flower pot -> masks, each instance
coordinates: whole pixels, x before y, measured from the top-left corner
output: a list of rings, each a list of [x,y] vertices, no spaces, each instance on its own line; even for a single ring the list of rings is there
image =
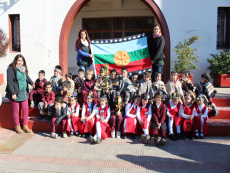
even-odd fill
[[[4,82],[4,74],[0,74],[0,84],[3,84]]]
[[[192,75],[191,73],[189,78],[193,84],[193,73]],[[179,80],[182,79],[182,74],[179,74]]]
[[[217,74],[215,78],[213,78],[213,84],[214,86],[223,87],[230,87],[230,74]]]

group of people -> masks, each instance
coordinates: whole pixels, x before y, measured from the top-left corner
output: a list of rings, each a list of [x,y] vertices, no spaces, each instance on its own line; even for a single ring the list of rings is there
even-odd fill
[[[210,107],[213,111],[212,115],[217,117],[218,111],[212,99],[216,95],[216,90],[210,82],[210,75],[207,73],[202,74],[199,82],[195,87],[189,78],[190,72],[186,70],[182,73],[182,79],[180,79],[176,71],[171,71],[171,77],[165,85],[162,79],[161,69],[164,64],[163,58],[164,39],[160,32],[160,26],[155,24],[153,37],[149,41],[149,49],[151,60],[153,66],[152,71],[145,71],[141,80],[138,80],[141,76],[134,72],[130,76],[128,71],[125,67],[121,71],[121,77],[118,77],[118,73],[116,69],[112,69],[109,73],[103,66],[100,70],[100,75],[95,80],[95,74],[89,67],[93,60],[94,56],[91,51],[90,42],[87,31],[83,30],[80,31],[76,42],[77,60],[77,64],[80,68],[76,77],[74,80],[71,73],[61,76],[62,67],[58,65],[54,67],[54,75],[47,82],[44,70],[40,70],[38,74],[38,79],[33,83],[28,74],[28,68],[24,57],[19,54],[9,66],[7,70],[7,79],[6,96],[11,102],[13,109],[13,116],[16,132],[21,133],[32,133],[28,126],[28,112],[29,99],[31,108],[37,105],[40,112],[39,120],[45,118],[51,122],[51,136],[57,139],[56,126],[62,123],[63,138],[75,135],[89,138],[92,143],[100,143],[108,137],[117,138],[125,138],[129,134],[133,139],[137,135],[141,135],[142,142],[147,143],[150,139],[150,135],[153,135],[155,143],[163,145],[166,143],[166,134],[168,129],[169,138],[173,140],[186,139],[187,135],[192,141],[193,137],[202,139],[207,133],[208,111]],[[23,127],[22,130],[19,121],[19,111],[20,105],[23,111]],[[33,89],[30,93],[28,84],[33,85]]]

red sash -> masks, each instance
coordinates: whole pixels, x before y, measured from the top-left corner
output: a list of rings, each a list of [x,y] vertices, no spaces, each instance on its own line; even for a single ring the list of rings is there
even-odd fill
[[[102,139],[106,139],[107,137],[111,137],[111,129],[108,122],[106,123],[102,123],[100,120],[96,119],[96,123],[99,122],[100,122],[101,130],[101,137]],[[107,104],[106,106],[103,110],[100,105],[99,110],[99,116],[104,118],[104,121],[107,117],[107,111],[109,107]],[[96,132],[97,134],[97,131]]]
[[[85,121],[85,124],[83,132],[85,133],[89,133],[92,134],[93,129],[94,125],[94,121],[93,120],[95,119],[92,118],[87,121]],[[92,112],[92,110],[94,106],[94,104],[93,104],[90,112],[89,113],[89,108],[90,108],[86,102],[85,104],[85,108],[86,112],[85,113],[85,117],[89,117]]]
[[[191,132],[192,130],[193,124],[193,120],[188,120],[190,119],[183,118],[184,120],[183,124],[183,128],[184,132]],[[193,113],[194,108],[194,104],[190,107],[185,106],[185,104],[182,105],[184,110],[184,114],[188,115],[192,115]]]
[[[166,104],[166,105],[168,109],[170,114],[173,116],[174,120],[174,122],[175,126],[179,126],[178,125],[183,123],[183,117],[179,117],[179,111],[181,103],[179,102],[177,105],[175,109],[172,109],[169,102]]]
[[[140,116],[143,122],[143,125],[142,123],[141,128],[146,129],[147,129],[148,120],[147,122],[148,115],[148,111],[149,105],[146,105],[146,106],[144,109],[141,105],[140,108]]]
[[[125,119],[126,121],[126,133],[132,133],[136,134],[136,130],[137,124],[135,124],[135,120],[136,118],[127,117],[127,115]],[[134,108],[132,106],[129,112],[131,114],[135,115],[136,113],[136,108],[138,107]]]
[[[200,130],[201,128],[201,118],[200,118],[196,116],[194,116],[194,133],[195,135],[195,130]],[[207,122],[207,118],[208,117],[204,118],[203,131],[204,134],[207,135],[208,126]],[[198,114],[200,114],[200,111],[197,105],[195,105],[195,108]],[[207,107],[206,104],[202,110],[202,113],[203,115]]]

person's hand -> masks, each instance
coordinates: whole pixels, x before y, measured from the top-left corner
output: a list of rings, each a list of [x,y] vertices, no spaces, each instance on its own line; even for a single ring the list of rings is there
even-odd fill
[[[173,116],[172,117],[171,115],[170,120],[173,120]]]
[[[68,114],[67,117],[70,118],[70,114]]]
[[[77,89],[77,92],[80,93],[81,91],[81,89]]]
[[[106,90],[106,94],[107,93],[110,91]]]
[[[33,89],[35,89],[35,84],[32,85]]]
[[[157,123],[158,127],[159,130],[161,126],[161,123]]]
[[[139,121],[140,125],[143,125],[143,120],[141,120]]]
[[[134,87],[135,90],[138,90],[138,87]]]
[[[76,113],[72,113],[72,117],[75,117],[76,115]]]
[[[104,120],[99,120],[103,123],[106,121]]]
[[[90,119],[90,117],[88,117],[87,116],[86,121],[89,121]]]
[[[63,95],[63,90],[62,91],[61,89],[60,94]]]
[[[89,57],[92,58],[95,56],[92,54],[90,54]]]
[[[155,63],[152,59],[151,62],[153,65]]]
[[[59,125],[55,123],[55,126],[57,126]]]
[[[121,112],[119,111],[117,112],[116,113],[117,116],[121,116]]]
[[[199,119],[202,115],[201,112],[200,114],[198,114]]]
[[[47,108],[47,102],[45,102],[44,110],[45,109]]]
[[[12,94],[12,99],[15,100],[16,100],[17,97],[15,93],[13,96]]]
[[[193,116],[191,114],[189,117],[189,120],[192,120],[193,118]]]
[[[136,115],[133,115],[134,118],[136,118]]]
[[[79,120],[83,121],[84,119],[84,117],[80,117],[82,118]]]

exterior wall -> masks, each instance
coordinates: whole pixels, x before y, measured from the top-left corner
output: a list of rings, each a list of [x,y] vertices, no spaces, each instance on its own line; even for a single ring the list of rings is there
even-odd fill
[[[4,0],[0,2],[0,7],[4,2],[8,2],[1,12],[0,9],[0,27],[9,35],[8,18],[8,14],[20,14],[21,36],[21,54],[25,56],[29,70],[29,74],[34,81],[37,77],[37,72],[42,69],[45,69],[48,80],[53,73],[54,66],[59,63],[59,40],[60,32],[65,16],[75,1],[76,0],[33,0],[32,2],[28,0],[18,0],[12,5],[10,0]],[[221,51],[216,49],[217,21],[217,7],[222,6],[230,6],[230,0],[202,0],[204,1],[196,0],[191,1],[177,0],[172,2],[160,0],[155,0],[155,2],[162,11],[169,27],[171,43],[171,50],[172,50],[179,41],[183,41],[185,37],[189,38],[194,35],[198,35],[202,38],[192,46],[199,48],[199,52],[196,53],[201,56],[201,62],[197,64],[201,70],[191,71],[194,75],[194,83],[199,82],[200,74],[207,71],[208,63],[206,59],[211,57],[210,54],[218,53]],[[138,0],[122,0],[121,3],[116,3],[119,1],[103,0],[92,0],[89,5],[84,7],[76,17],[70,31],[68,43],[68,57],[69,71],[75,74],[77,70],[76,65],[76,61],[75,42],[77,38],[78,31],[82,28],[82,18],[101,17],[132,16],[147,16],[152,15],[151,11],[141,2]],[[7,67],[18,53],[13,52],[8,54],[7,57],[0,60],[0,73],[4,73],[5,79],[6,82],[6,71]],[[171,51],[171,62],[177,58],[175,52]],[[173,68],[173,63],[171,63],[171,68]]]

